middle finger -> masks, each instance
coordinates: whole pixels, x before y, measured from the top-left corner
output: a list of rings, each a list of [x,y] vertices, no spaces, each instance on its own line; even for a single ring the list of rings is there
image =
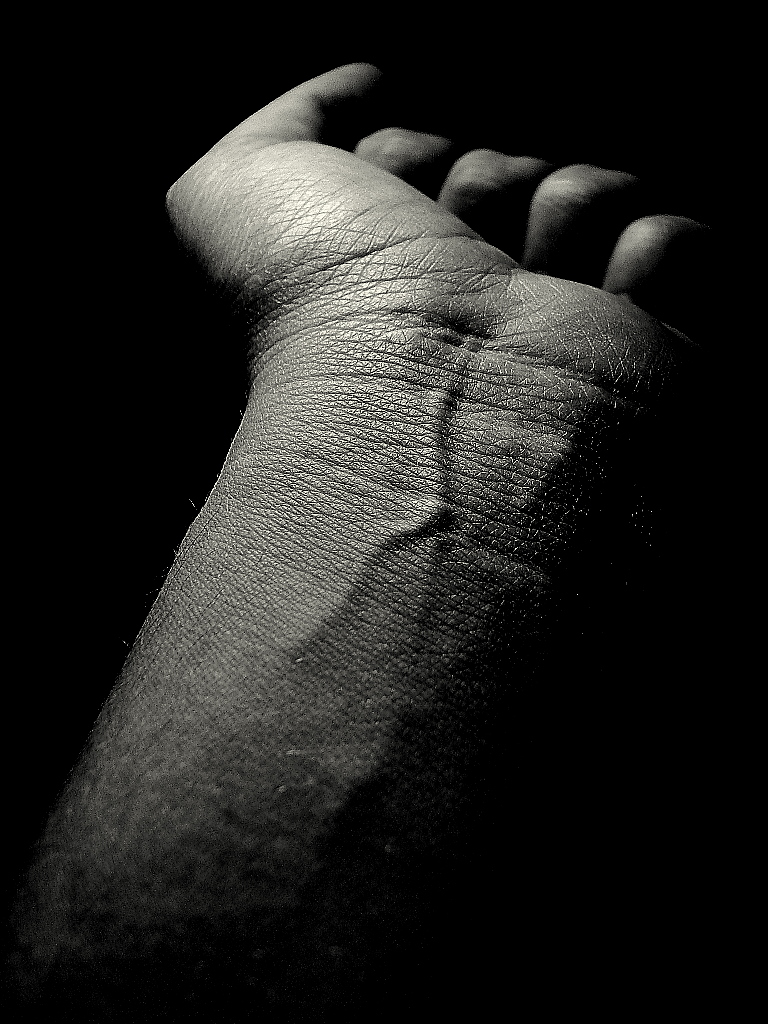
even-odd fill
[[[545,160],[528,157],[514,157],[488,149],[475,149],[466,153],[457,160],[449,172],[441,190],[438,201],[458,216],[490,243],[498,247],[517,260],[521,259],[530,202],[537,185],[553,167]]]
[[[544,178],[538,186],[531,201],[522,264],[526,269],[597,286],[601,285],[606,267],[617,238],[625,226],[643,212],[640,208],[641,199],[638,179],[630,174],[585,164],[576,164],[561,168]]]

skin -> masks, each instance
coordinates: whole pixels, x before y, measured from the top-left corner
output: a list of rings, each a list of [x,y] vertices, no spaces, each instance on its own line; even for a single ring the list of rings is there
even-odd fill
[[[192,167],[169,192],[168,211],[179,240],[248,335],[252,386],[243,420],[213,492],[193,525],[40,843],[16,910],[17,945],[11,963],[21,1003],[33,1014],[52,1007],[77,1019],[381,1019],[429,1005],[429,992],[456,971],[440,929],[461,937],[494,918],[495,893],[483,881],[486,851],[510,833],[529,868],[547,849],[535,841],[547,793],[546,813],[570,823],[568,789],[525,789],[543,765],[525,753],[547,716],[531,693],[572,708],[573,650],[599,651],[608,665],[629,635],[649,643],[650,605],[664,608],[664,593],[650,565],[679,541],[674,517],[657,521],[662,546],[651,553],[646,532],[637,532],[638,482],[645,504],[678,486],[700,356],[682,328],[696,296],[668,285],[679,264],[705,258],[707,231],[693,221],[644,209],[641,185],[628,174],[582,165],[558,169],[537,158],[479,150],[457,155],[448,139],[380,126],[379,74],[368,65],[350,65],[297,88],[241,124]],[[517,894],[516,920],[529,968],[541,972],[541,922]],[[473,992],[478,965],[469,949],[462,959],[465,992]]]

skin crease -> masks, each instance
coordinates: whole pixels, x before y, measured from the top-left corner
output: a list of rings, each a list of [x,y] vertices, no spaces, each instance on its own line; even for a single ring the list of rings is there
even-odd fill
[[[696,380],[696,346],[628,300],[641,274],[616,270],[632,244],[605,258],[621,294],[527,270],[455,215],[376,163],[320,142],[325,107],[277,102],[226,137],[173,187],[167,205],[178,237],[249,332],[253,383],[245,415],[216,485],[189,533],[43,837],[17,908],[18,947],[11,964],[28,1013],[53,1007],[75,1019],[364,1019],[430,1006],[430,986],[454,969],[438,930],[460,936],[494,917],[494,889],[485,887],[471,837],[522,852],[516,881],[549,851],[543,813],[527,804],[524,745],[540,725],[529,694],[538,687],[563,687],[572,650],[596,650],[617,627],[646,636],[648,609],[616,592],[649,553],[632,529],[638,475],[651,497],[667,490],[690,418],[682,385]],[[527,970],[542,978],[559,944],[546,939],[536,896],[523,898],[513,884],[505,896],[520,933],[509,940]],[[337,73],[324,88],[363,96],[376,75],[358,65]],[[524,172],[539,198],[548,166]],[[590,938],[601,957],[612,943]],[[562,966],[570,986],[582,972]],[[568,879],[553,888],[567,901]]]

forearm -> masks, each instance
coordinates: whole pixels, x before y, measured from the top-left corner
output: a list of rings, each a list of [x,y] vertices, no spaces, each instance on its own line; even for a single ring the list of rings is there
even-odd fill
[[[108,1002],[157,974],[186,993],[219,984],[252,992],[256,1005],[283,984],[305,993],[328,977],[355,975],[408,922],[409,904],[463,840],[461,821],[476,784],[487,719],[504,688],[521,682],[547,590],[547,575],[534,561],[539,547],[519,541],[515,475],[497,464],[522,445],[521,432],[505,431],[477,446],[488,416],[500,420],[499,408],[473,406],[459,416],[456,401],[466,370],[454,347],[435,343],[429,330],[395,317],[371,326],[364,343],[337,336],[335,359],[267,360],[219,481],[181,548],[173,568],[41,844],[20,915],[32,991],[70,985]]]

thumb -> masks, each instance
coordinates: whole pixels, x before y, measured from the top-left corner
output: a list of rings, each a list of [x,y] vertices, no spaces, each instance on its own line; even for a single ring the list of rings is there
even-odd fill
[[[382,73],[374,66],[365,62],[342,66],[303,83],[281,96],[250,116],[224,137],[216,147],[246,147],[255,151],[277,143],[295,141],[317,142],[350,149],[362,136],[380,125],[382,98],[381,85]]]

